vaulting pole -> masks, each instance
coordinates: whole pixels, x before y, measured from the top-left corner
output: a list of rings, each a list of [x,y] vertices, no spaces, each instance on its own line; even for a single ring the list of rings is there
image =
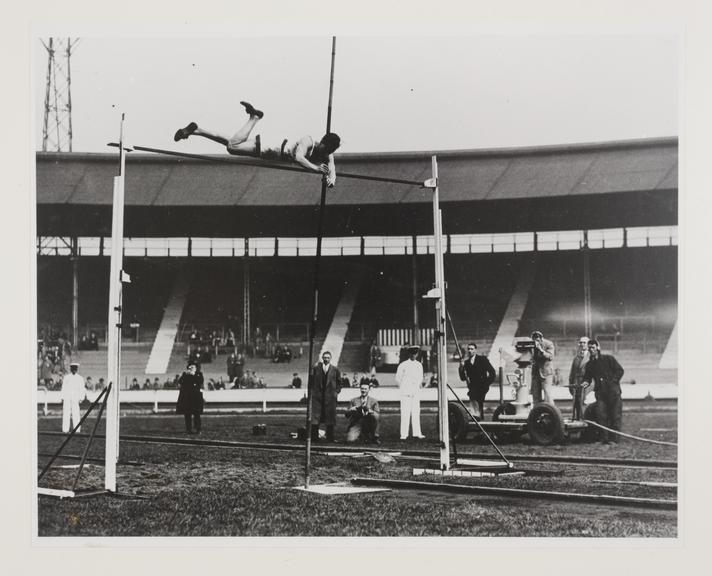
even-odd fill
[[[314,270],[314,295],[309,337],[307,400],[306,432],[305,457],[305,488],[309,488],[310,482],[311,452],[311,426],[313,414],[312,402],[313,398],[313,388],[314,344],[318,315],[319,282],[322,239],[327,187],[326,176],[322,176],[321,196],[318,221],[317,242]],[[331,64],[326,129],[327,133],[331,132],[331,122],[334,76],[336,37],[332,37],[332,45]]]

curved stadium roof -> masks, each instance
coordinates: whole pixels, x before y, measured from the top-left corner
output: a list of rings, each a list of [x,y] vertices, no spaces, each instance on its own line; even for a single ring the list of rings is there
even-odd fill
[[[327,235],[428,233],[432,229],[431,191],[415,186],[338,177],[338,172],[420,181],[431,178],[431,155],[438,156],[440,199],[448,232],[467,232],[673,224],[677,222],[678,139],[667,138],[604,143],[508,149],[336,155],[337,186],[328,192]],[[218,163],[135,152],[128,154],[126,174],[126,235],[313,235],[315,212],[320,200],[320,180],[315,175],[239,164],[241,159],[225,154],[205,157],[230,161]],[[110,226],[113,178],[118,172],[117,153],[36,153],[37,180],[38,234],[54,235],[104,233]]]

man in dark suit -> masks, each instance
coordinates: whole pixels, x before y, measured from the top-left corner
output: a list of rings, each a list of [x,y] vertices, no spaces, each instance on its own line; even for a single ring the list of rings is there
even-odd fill
[[[184,414],[186,433],[193,434],[193,422],[196,435],[201,433],[201,416],[204,407],[203,392],[203,386],[204,380],[202,372],[199,372],[195,363],[189,363],[185,372],[179,378],[180,390],[176,406],[176,414]]]
[[[312,406],[312,415],[311,428],[312,440],[318,440],[319,424],[326,424],[326,441],[335,442],[334,433],[336,418],[337,398],[341,388],[341,378],[339,370],[331,364],[331,355],[330,351],[323,351],[322,356],[322,361],[313,368],[310,379]]]
[[[599,342],[593,339],[588,341],[588,347],[590,358],[584,369],[583,382],[586,386],[595,383],[594,391],[596,400],[596,415],[598,423],[616,431],[621,431],[622,411],[622,401],[620,383],[624,370],[613,355],[602,354]],[[607,445],[610,441],[617,442],[619,437],[614,433],[603,432],[602,441]]]
[[[479,413],[480,419],[484,419],[484,403],[486,395],[489,390],[490,386],[496,377],[496,373],[488,358],[477,354],[477,345],[474,343],[469,343],[467,347],[468,356],[465,360],[461,360],[459,368],[460,380],[467,382],[468,390],[468,394],[474,415]]]

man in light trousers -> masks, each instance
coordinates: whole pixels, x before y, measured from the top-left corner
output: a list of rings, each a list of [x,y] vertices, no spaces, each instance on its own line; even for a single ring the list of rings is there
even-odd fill
[[[419,346],[411,346],[409,350],[409,358],[401,363],[398,367],[396,375],[396,381],[399,387],[400,393],[401,420],[400,431],[400,440],[407,440],[409,430],[412,420],[412,432],[414,437],[421,439],[425,438],[421,431],[420,422],[420,391],[422,387],[424,377],[422,364],[416,359],[420,350]]]
[[[78,374],[79,363],[73,362],[70,365],[70,373],[64,376],[62,383],[61,396],[63,402],[62,423],[62,430],[65,434],[70,431],[72,427],[77,425],[80,420],[80,402],[85,399],[86,395],[85,382],[83,377]],[[76,432],[81,432],[79,427]]]

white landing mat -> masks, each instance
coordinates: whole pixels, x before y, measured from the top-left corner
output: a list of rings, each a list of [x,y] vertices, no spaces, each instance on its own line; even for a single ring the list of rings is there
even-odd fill
[[[331,495],[344,494],[350,494],[385,491],[390,491],[389,488],[370,487],[339,484],[331,484],[327,485],[313,485],[308,488],[302,486],[298,487],[294,487],[294,489],[321,494]]]

